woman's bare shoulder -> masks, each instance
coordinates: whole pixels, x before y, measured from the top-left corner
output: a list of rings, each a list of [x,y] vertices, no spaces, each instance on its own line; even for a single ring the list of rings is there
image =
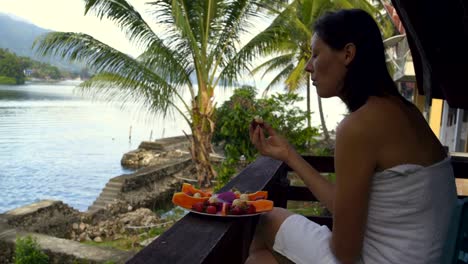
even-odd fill
[[[370,99],[364,105],[357,110],[347,115],[340,123],[337,128],[337,133],[340,131],[344,132],[349,131],[352,133],[361,133],[366,134],[372,131],[378,123],[383,122],[383,118],[387,115],[389,111],[384,104],[378,102],[378,100]]]

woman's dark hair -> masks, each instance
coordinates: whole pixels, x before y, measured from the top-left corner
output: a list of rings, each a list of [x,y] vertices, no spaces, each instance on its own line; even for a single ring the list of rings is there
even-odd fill
[[[379,28],[373,18],[365,11],[358,9],[347,9],[334,12],[329,12],[317,20],[314,26],[314,32],[329,46],[335,50],[341,50],[349,43],[353,43],[356,47],[356,53],[354,59],[348,66],[348,70],[344,82],[344,86],[341,92],[341,98],[352,113],[366,103],[369,96],[384,96],[393,95],[402,99],[407,102],[400,94],[387,69],[382,38]]]

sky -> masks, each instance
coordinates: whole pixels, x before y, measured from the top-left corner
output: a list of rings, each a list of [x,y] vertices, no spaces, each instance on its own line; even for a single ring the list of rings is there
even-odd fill
[[[17,17],[32,23],[40,27],[56,31],[75,32],[80,32],[88,34],[109,45],[121,51],[131,55],[136,56],[142,52],[131,45],[117,26],[105,19],[101,21],[93,14],[84,15],[84,1],[80,0],[0,0],[0,12],[11,14]],[[148,18],[146,12],[147,8],[145,4],[146,0],[128,0],[140,13],[144,18]]]
[[[75,32],[80,32],[88,34],[101,41],[123,52],[136,57],[143,51],[131,45],[119,28],[112,22],[105,19],[101,21],[93,14],[84,15],[84,0],[0,0],[0,12],[10,14],[34,24],[40,27],[56,31]],[[339,99],[335,98],[323,100],[322,99],[328,128],[334,129],[345,113],[346,109]],[[150,25],[151,17],[148,13],[148,6],[144,4],[150,0],[127,0],[134,7]],[[312,97],[311,102],[313,114],[312,121],[313,125],[319,125],[317,101],[315,89],[312,89]],[[260,91],[269,81],[273,75],[268,75],[261,81],[258,76],[255,79],[255,84]],[[268,24],[255,21],[255,25],[260,25],[259,31]],[[305,100],[301,103],[300,107],[305,109]],[[301,96],[305,96],[305,91],[301,91]],[[244,41],[248,40],[249,36],[245,37]]]

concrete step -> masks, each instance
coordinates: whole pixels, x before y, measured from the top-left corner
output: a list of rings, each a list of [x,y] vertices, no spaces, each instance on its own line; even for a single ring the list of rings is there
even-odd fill
[[[116,202],[112,200],[107,200],[99,199],[99,198],[95,201],[94,201],[93,205],[101,206],[105,206],[104,207],[109,204],[115,204]]]
[[[105,207],[93,206],[95,205],[88,207],[88,210],[87,210],[89,213],[93,213],[99,210],[104,208]]]
[[[123,186],[123,183],[119,182],[115,182],[109,181],[105,186],[105,188],[110,187],[115,187],[119,188]]]
[[[102,190],[104,191],[119,192],[120,192],[121,188],[122,187],[106,187]]]
[[[101,198],[104,199],[117,199],[118,195],[118,193],[108,192],[104,192],[102,193],[101,193],[97,199]]]

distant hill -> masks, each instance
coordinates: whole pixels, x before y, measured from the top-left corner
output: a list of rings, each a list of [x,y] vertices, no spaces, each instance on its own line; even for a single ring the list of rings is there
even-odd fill
[[[29,57],[35,60],[51,64],[61,69],[74,72],[80,72],[83,67],[77,64],[71,64],[58,58],[41,57],[33,53],[32,46],[35,39],[42,34],[53,32],[50,30],[44,29],[32,24],[12,17],[4,13],[0,13],[0,48],[8,49],[10,51],[16,53],[16,55],[21,56]]]

